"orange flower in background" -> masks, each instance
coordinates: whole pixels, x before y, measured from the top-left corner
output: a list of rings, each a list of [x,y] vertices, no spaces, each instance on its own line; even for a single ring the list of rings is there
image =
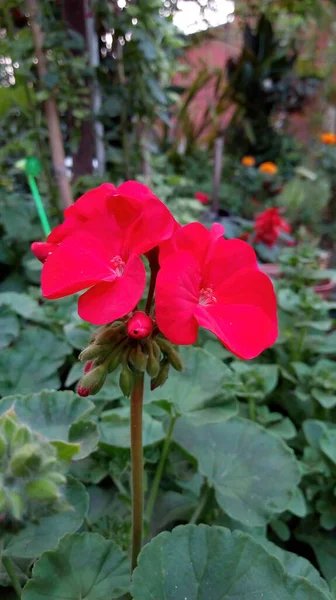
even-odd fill
[[[254,157],[250,156],[244,156],[241,160],[241,164],[248,167],[252,167],[255,166],[255,161]]]
[[[276,175],[278,172],[278,168],[275,163],[269,161],[260,164],[259,169],[260,172],[263,173],[271,175]]]
[[[322,133],[320,137],[320,141],[324,144],[329,145],[336,145],[336,135],[330,132],[324,132],[326,133]]]

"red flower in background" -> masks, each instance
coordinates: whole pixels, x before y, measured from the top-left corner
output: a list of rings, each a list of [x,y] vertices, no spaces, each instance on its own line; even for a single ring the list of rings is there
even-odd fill
[[[200,325],[214,333],[229,350],[241,358],[250,359],[255,357],[276,341],[277,332],[276,300],[272,284],[269,278],[258,270],[255,252],[249,245],[240,240],[223,240],[223,226],[214,224],[210,232],[200,223],[193,223],[178,230],[171,241],[170,247],[166,244],[165,252],[160,256],[161,268],[158,274],[156,292],[156,317],[159,328],[170,341],[177,344],[191,344],[196,341]]]
[[[281,216],[278,208],[275,207],[267,209],[258,215],[255,220],[254,227],[256,236],[255,238],[255,242],[261,242],[270,247],[276,243],[281,233],[282,232],[290,234],[291,228],[288,222],[284,219]]]
[[[208,204],[210,199],[209,195],[203,192],[199,191],[197,192],[196,192],[194,197],[201,203],[204,204]]]
[[[170,237],[175,227],[174,219],[163,203],[145,186],[136,182],[126,182],[116,189],[107,183],[81,197],[75,204],[65,211],[65,222],[50,233],[46,242],[48,251],[42,271],[41,282],[43,296],[49,299],[60,298],[90,288],[79,299],[78,312],[83,319],[98,325],[105,324],[125,315],[133,310],[141,298],[145,288],[146,276],[145,268],[140,256]],[[37,248],[40,254],[41,246]],[[33,244],[33,251],[37,249]]]

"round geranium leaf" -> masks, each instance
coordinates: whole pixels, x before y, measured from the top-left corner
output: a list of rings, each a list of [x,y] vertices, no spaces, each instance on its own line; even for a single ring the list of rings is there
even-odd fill
[[[138,566],[133,575],[133,600],[233,600],[263,600],[273,598],[279,600],[330,600],[331,596],[319,589],[305,578],[294,576],[288,572],[278,559],[270,554],[250,536],[239,531],[231,532],[226,528],[188,525],[178,527],[170,533],[164,532],[152,540],[141,552]]]
[[[22,600],[58,600],[62,598],[69,600],[102,600],[119,598],[128,590],[130,577],[128,559],[126,554],[111,540],[105,540],[101,535],[90,533],[68,535],[63,538],[55,550],[45,553],[36,564],[33,570],[33,577],[26,586],[22,595]]]
[[[294,494],[300,478],[300,471],[292,451],[280,438],[254,423],[244,419],[236,418],[216,423],[210,423],[200,426],[196,425],[185,415],[177,421],[174,432],[174,440],[198,461],[198,470],[214,488],[217,501],[228,516],[251,527],[264,525],[277,514],[286,510]]]
[[[229,368],[220,360],[201,348],[197,348],[189,346],[179,348],[179,353],[183,363],[183,372],[178,372],[173,369],[170,370],[169,376],[165,384],[153,391],[150,390],[149,380],[145,389],[145,402],[153,402],[161,400],[166,400],[173,404],[177,412],[183,414],[187,412],[202,408],[212,399],[222,393],[223,385],[232,380],[233,376]]]
[[[130,448],[131,444],[130,431],[130,412],[129,407],[123,407],[106,411],[102,413],[102,419],[99,428],[101,445],[107,452],[110,447]],[[143,416],[143,446],[148,446],[158,442],[163,439],[165,435],[162,423],[144,411]]]
[[[26,396],[17,397],[14,407],[16,414],[20,420],[42,435],[56,446],[60,459],[67,460],[73,458],[77,460],[83,458],[95,449],[98,441],[98,433],[94,424],[83,419],[94,409],[93,403],[87,399],[80,397],[69,391],[46,391]]]
[[[83,485],[71,477],[69,477],[64,492],[64,496],[69,505],[69,509],[52,515],[40,518],[38,522],[30,522],[25,526],[16,534],[8,535],[5,541],[4,555],[20,558],[33,558],[39,556],[44,552],[56,546],[58,540],[67,533],[71,533],[77,531],[81,526],[88,509],[88,495]]]

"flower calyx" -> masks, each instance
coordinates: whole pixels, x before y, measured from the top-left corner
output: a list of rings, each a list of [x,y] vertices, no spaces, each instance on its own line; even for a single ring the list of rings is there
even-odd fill
[[[80,396],[96,395],[101,389],[108,374],[116,370],[120,364],[122,368],[119,378],[119,385],[122,392],[125,396],[129,396],[132,392],[137,374],[147,372],[151,380],[151,389],[153,390],[164,384],[168,376],[170,366],[179,371],[183,371],[183,365],[180,357],[175,347],[155,329],[153,321],[149,316],[137,310],[128,320],[119,321],[99,328],[93,336],[89,345],[81,352],[79,359],[85,363],[84,374],[78,385],[77,391]]]

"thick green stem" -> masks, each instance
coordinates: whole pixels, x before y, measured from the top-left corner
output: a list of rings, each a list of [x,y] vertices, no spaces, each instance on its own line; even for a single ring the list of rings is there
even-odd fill
[[[169,425],[165,441],[163,446],[159,463],[155,474],[147,504],[146,511],[146,518],[148,522],[150,521],[153,509],[155,503],[161,480],[164,469],[165,464],[168,454],[172,435],[177,417],[178,416],[172,416]]]
[[[203,512],[210,497],[211,493],[211,488],[204,484],[203,488],[199,502],[194,511],[189,521],[189,524],[196,524],[200,518]]]
[[[137,565],[137,561],[142,545],[143,521],[143,458],[142,435],[142,413],[143,401],[144,379],[144,374],[137,374],[135,385],[131,397],[131,448],[132,470],[132,564],[132,572]]]
[[[17,574],[16,575],[14,564],[11,558],[6,556],[2,556],[2,562],[7,572],[11,582],[13,588],[18,598],[21,599],[21,596],[22,592],[20,583]]]
[[[256,406],[254,398],[249,398],[248,402],[249,406],[249,415],[251,420],[255,421],[256,419]]]

